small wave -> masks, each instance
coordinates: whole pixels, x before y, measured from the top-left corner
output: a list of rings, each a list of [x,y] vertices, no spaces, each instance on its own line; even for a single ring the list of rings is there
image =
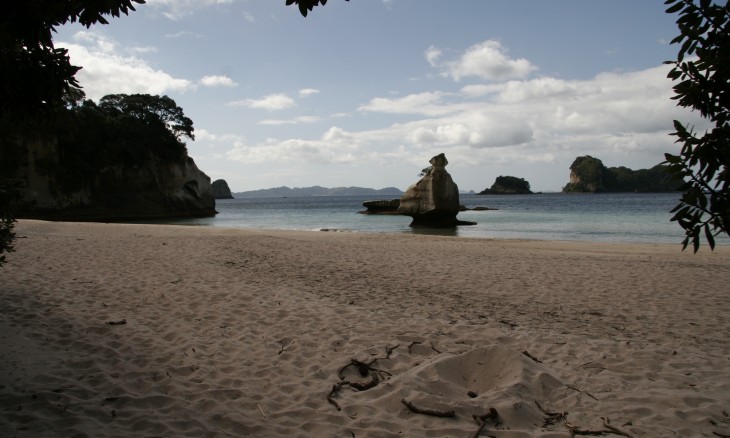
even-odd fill
[[[315,231],[328,232],[350,233],[354,233],[358,232],[356,230],[348,229],[328,228],[319,228],[314,230]]]

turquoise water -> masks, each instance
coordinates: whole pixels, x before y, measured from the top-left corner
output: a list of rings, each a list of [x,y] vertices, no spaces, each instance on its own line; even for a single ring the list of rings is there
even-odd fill
[[[670,222],[670,211],[679,199],[679,194],[569,194],[555,193],[518,196],[476,195],[461,195],[461,203],[468,207],[483,206],[498,209],[487,211],[467,211],[459,214],[459,219],[478,223],[474,226],[464,226],[451,230],[432,230],[410,229],[410,217],[398,216],[357,214],[363,209],[362,202],[373,198],[356,196],[340,197],[266,198],[218,200],[216,206],[219,214],[212,218],[190,219],[174,222],[209,226],[293,230],[328,230],[364,232],[438,234],[470,238],[490,238],[591,241],[600,242],[681,243],[684,231],[675,223]],[[718,244],[727,244],[729,239],[719,239]]]

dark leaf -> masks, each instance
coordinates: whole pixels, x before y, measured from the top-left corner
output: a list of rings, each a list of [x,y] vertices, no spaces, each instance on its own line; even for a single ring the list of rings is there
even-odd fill
[[[666,13],[675,13],[679,11],[683,8],[684,4],[682,3],[677,3],[670,7],[666,10]]]
[[[715,240],[709,224],[705,224],[704,228],[705,232],[705,237],[712,251],[713,249],[714,251],[715,244]]]

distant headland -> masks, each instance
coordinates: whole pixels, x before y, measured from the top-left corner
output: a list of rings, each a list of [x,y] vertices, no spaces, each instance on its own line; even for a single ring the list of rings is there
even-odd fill
[[[634,170],[624,167],[606,167],[600,159],[588,155],[577,157],[571,166],[570,182],[561,190],[566,193],[634,192],[667,192],[678,191],[683,182],[673,180],[667,170],[667,166],[659,164],[649,169]]]
[[[380,189],[357,187],[340,187],[328,188],[320,186],[302,187],[292,188],[285,186],[279,187],[233,193],[233,197],[238,198],[284,197],[301,197],[324,196],[401,196],[403,192],[397,188],[393,187],[388,187]]]

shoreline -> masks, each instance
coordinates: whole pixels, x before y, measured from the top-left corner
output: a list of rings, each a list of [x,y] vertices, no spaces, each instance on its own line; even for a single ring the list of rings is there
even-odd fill
[[[601,243],[444,237],[409,234],[293,231],[157,225],[46,222],[22,220],[17,225],[16,250],[0,270],[0,331],[4,340],[0,370],[0,434],[7,436],[66,436],[78,433],[99,436],[171,435],[258,436],[470,436],[479,426],[471,416],[497,410],[502,424],[486,421],[482,436],[570,436],[570,425],[586,430],[604,430],[604,420],[633,436],[650,436],[730,434],[730,355],[727,285],[730,275],[730,254],[725,247],[691,253],[674,244]],[[453,419],[412,413],[401,400],[421,408],[453,409]],[[548,424],[536,401],[547,411],[568,412],[566,420]],[[359,391],[346,384],[333,391],[340,381],[369,382],[380,379],[373,388]],[[352,360],[372,364],[363,377],[351,366]]]

